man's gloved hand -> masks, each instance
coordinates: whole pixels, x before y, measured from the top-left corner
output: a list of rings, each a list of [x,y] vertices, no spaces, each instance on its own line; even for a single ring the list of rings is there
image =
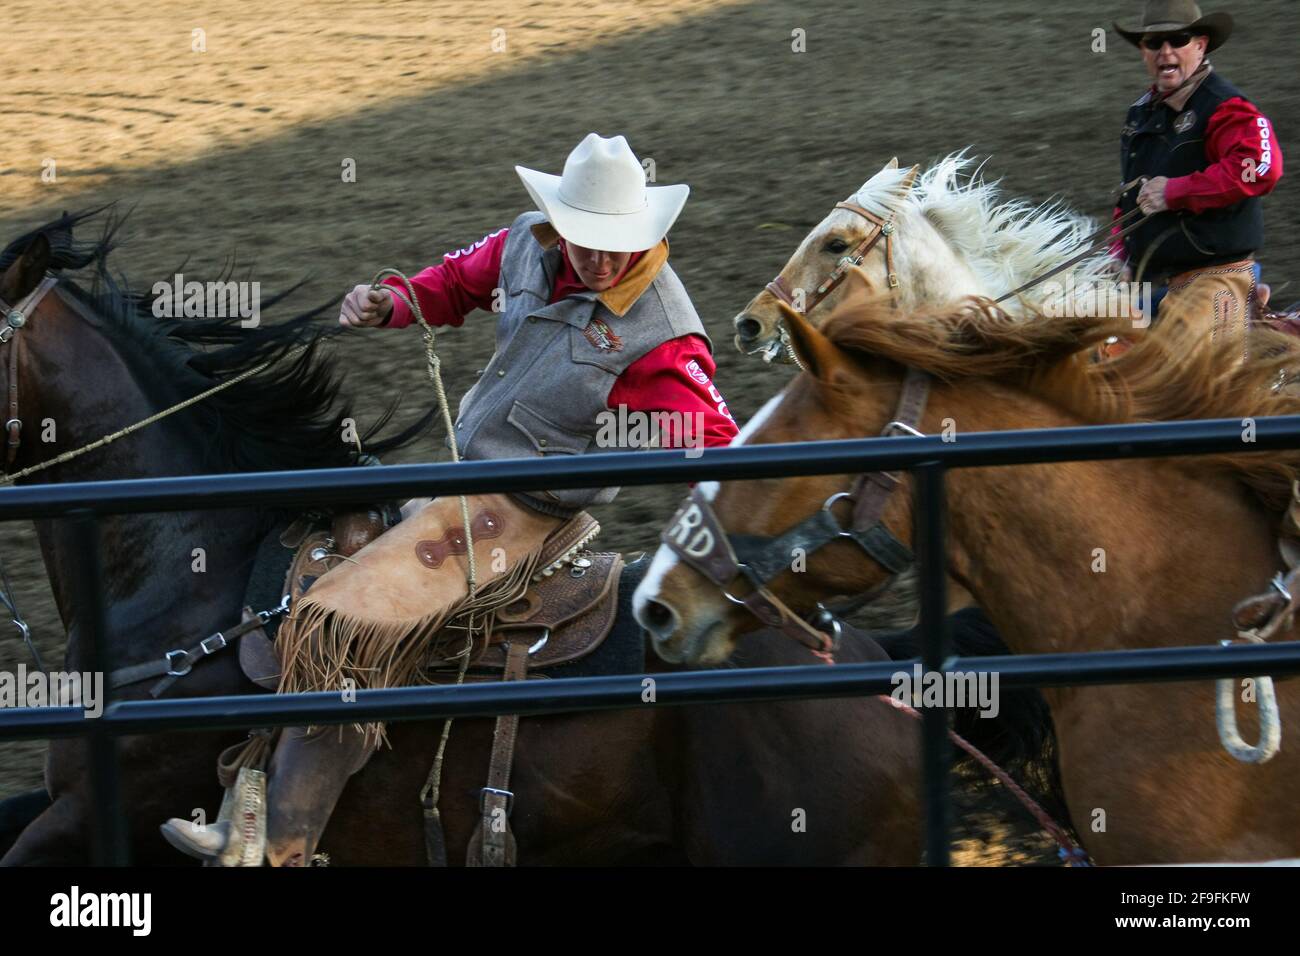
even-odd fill
[[[388,288],[374,289],[368,284],[360,284],[346,295],[342,303],[338,322],[345,327],[357,328],[378,326],[388,319],[393,309],[393,296]]]

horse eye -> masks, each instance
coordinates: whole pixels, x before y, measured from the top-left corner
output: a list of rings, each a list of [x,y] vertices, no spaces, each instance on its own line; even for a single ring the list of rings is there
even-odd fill
[[[849,244],[842,238],[833,238],[826,243],[824,247],[824,251],[835,254],[839,254],[845,252],[849,248]]]

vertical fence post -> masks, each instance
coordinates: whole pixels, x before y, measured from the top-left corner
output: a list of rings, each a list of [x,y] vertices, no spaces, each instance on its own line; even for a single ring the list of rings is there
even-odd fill
[[[949,653],[946,610],[945,471],[941,464],[934,462],[918,466],[913,472],[917,487],[915,540],[920,567],[920,625],[922,632],[922,667],[925,674],[942,673]],[[949,866],[949,840],[950,818],[949,791],[951,754],[947,735],[948,721],[946,708],[940,707],[923,707],[923,766],[926,860],[930,866]]]
[[[108,712],[112,697],[110,683],[111,665],[105,639],[105,609],[103,592],[99,520],[90,510],[76,510],[68,518],[73,541],[77,634],[86,652],[82,667],[97,675],[103,675],[102,717],[91,721],[87,735],[93,816],[92,862],[98,866],[129,866],[129,854],[120,796],[116,738],[98,723]]]

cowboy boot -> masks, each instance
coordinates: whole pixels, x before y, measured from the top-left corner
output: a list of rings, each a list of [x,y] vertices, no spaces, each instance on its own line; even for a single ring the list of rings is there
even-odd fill
[[[239,769],[235,779],[225,793],[217,822],[210,825],[200,826],[189,820],[171,818],[160,827],[162,835],[173,847],[212,866],[261,866],[266,839],[266,774],[249,766]]]
[[[349,778],[363,767],[377,746],[352,726],[316,728],[310,735],[305,728],[285,728],[271,761],[265,856],[271,866],[304,866],[309,864],[332,812]]]
[[[300,728],[285,728],[276,747],[268,773],[244,769],[226,795],[217,823],[201,827],[182,818],[171,818],[160,827],[163,836],[174,848],[211,866],[260,866],[264,857],[272,866],[302,866],[308,863],[348,778],[362,768],[375,748],[353,728],[318,727],[312,734]]]

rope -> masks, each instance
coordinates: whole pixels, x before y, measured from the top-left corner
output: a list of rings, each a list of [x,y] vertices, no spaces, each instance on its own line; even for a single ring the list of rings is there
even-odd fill
[[[0,484],[9,484],[50,467],[67,462],[136,432],[169,416],[192,406],[269,368],[277,361],[307,349],[309,345],[301,345],[276,358],[262,363],[228,380],[133,424],[84,446],[61,454],[53,458],[0,478]]]
[[[459,450],[445,389],[441,376],[440,361],[435,350],[435,336],[433,328],[424,316],[413,287],[407,276],[397,269],[385,268],[379,271],[372,280],[371,289],[375,291],[387,290],[392,295],[405,303],[421,324],[426,356],[426,371],[436,394],[447,435],[453,462],[460,462]],[[477,569],[467,497],[459,495],[467,549],[469,597],[474,598],[477,586]],[[394,288],[381,286],[382,280],[388,277],[394,277],[400,280],[407,290],[405,294]]]
[[[458,442],[441,373],[440,360],[435,349],[435,334],[432,326],[424,316],[412,284],[407,276],[397,269],[383,268],[375,275],[371,284],[372,290],[386,289],[395,298],[402,300],[420,323],[425,349],[427,375],[435,391],[447,436],[453,462],[460,462]],[[438,805],[444,757],[453,722],[451,717],[444,721],[434,760],[420,795],[423,811],[441,832],[441,818]],[[474,599],[477,589],[477,570],[470,515],[466,496],[460,494],[459,499],[466,543],[469,598]],[[467,621],[466,645],[462,652],[456,680],[456,686],[462,685],[472,655],[473,621]],[[398,278],[406,289],[406,294],[394,288],[381,286],[382,280],[389,277]]]
[[[1035,819],[1042,829],[1048,833],[1058,844],[1060,857],[1070,865],[1091,865],[1086,851],[1073,842],[1065,830],[1056,823],[1044,809],[999,766],[963,737],[950,728],[946,728],[948,737],[1006,787]],[[922,719],[922,715],[914,708],[904,702],[885,695],[876,695],[878,699],[916,719]]]

